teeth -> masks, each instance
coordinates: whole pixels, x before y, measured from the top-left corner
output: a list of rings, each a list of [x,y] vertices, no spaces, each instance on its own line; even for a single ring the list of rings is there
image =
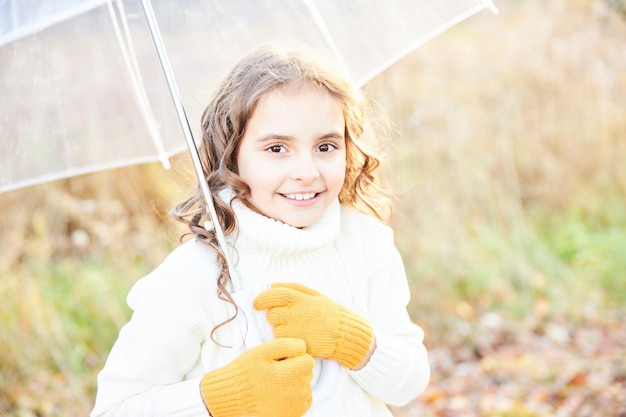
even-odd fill
[[[301,194],[285,194],[286,197],[293,200],[308,200],[314,198],[316,195],[316,193],[305,193]]]

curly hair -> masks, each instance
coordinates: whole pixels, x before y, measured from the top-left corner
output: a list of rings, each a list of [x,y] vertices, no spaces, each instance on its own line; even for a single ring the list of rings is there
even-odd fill
[[[209,188],[213,197],[218,219],[226,236],[236,231],[236,217],[230,206],[218,197],[218,193],[226,188],[234,190],[234,197],[249,206],[250,188],[238,174],[237,155],[246,126],[260,98],[271,90],[303,83],[310,83],[323,88],[342,105],[345,124],[346,154],[346,171],[345,180],[339,195],[340,203],[376,217],[386,223],[391,218],[391,202],[387,194],[388,189],[375,172],[381,163],[375,145],[386,135],[379,135],[376,122],[380,119],[369,114],[374,104],[352,86],[323,56],[311,50],[271,44],[260,47],[247,55],[233,67],[218,87],[201,117],[202,139],[199,150]],[[235,307],[235,316],[217,326],[213,331],[234,319],[239,309],[227,289],[229,274],[225,256],[217,241],[214,231],[207,231],[203,226],[208,218],[199,185],[196,183],[191,195],[172,209],[171,213],[174,218],[186,224],[190,230],[183,236],[194,235],[202,243],[211,248],[217,253],[221,271],[217,283],[218,296]]]

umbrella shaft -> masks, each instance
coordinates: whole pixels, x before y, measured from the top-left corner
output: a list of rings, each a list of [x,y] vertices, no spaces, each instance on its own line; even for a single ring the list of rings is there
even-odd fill
[[[218,218],[202,164],[182,101],[162,39],[150,0],[142,0],[142,5],[159,58],[176,110],[192,160],[199,184],[207,209],[210,214],[218,243],[224,253],[229,271],[231,285],[234,292],[240,290],[240,286],[236,277],[229,254],[223,231]]]

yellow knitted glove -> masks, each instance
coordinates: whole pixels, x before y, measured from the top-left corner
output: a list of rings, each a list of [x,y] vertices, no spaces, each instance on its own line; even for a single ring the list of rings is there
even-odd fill
[[[355,369],[369,356],[374,334],[373,329],[369,321],[345,307],[338,304],[316,291],[301,285],[293,283],[276,283],[269,289],[261,293],[254,299],[254,308],[258,310],[268,309],[267,316],[268,321],[274,326],[273,332],[276,337],[294,337],[302,339],[306,342],[307,350],[313,357],[334,360],[346,368]]]
[[[204,402],[210,414],[214,417],[239,417],[243,416],[272,417],[279,416],[300,417],[312,406],[312,392],[311,383],[313,376],[314,358],[307,353],[304,340],[289,338],[283,338],[266,342],[247,351],[224,367],[208,372],[202,377],[200,387]]]

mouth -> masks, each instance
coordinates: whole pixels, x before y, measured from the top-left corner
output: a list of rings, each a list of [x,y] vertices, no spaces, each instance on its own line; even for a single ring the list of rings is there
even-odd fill
[[[310,192],[312,193],[298,193],[282,194],[282,196],[288,199],[298,201],[303,201],[310,200],[318,196],[319,194],[320,193],[316,193]]]

